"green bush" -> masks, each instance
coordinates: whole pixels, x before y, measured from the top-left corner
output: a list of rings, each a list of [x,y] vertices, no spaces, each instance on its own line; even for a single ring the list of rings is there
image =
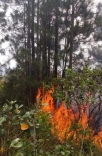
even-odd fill
[[[60,156],[58,155],[65,156],[95,156],[97,155],[101,156],[101,152],[98,148],[98,147],[94,145],[91,141],[84,141],[83,144],[83,148],[81,148],[82,144],[82,141],[77,144],[76,144],[71,140],[62,143],[58,141],[56,137],[51,134],[51,125],[50,120],[51,116],[49,114],[45,113],[38,108],[39,107],[34,107],[28,110],[24,110],[23,105],[18,105],[15,100],[4,104],[0,112],[0,155],[3,156],[31,156]]]
[[[48,113],[44,113],[37,105],[37,104],[26,109],[23,105],[19,105],[16,101],[13,101],[9,102],[9,101],[3,105],[3,107],[1,103],[0,114],[0,155],[3,156],[60,156],[58,155],[65,156],[101,156],[102,152],[100,148],[93,144],[91,140],[84,140],[80,141],[77,143],[73,141],[73,139],[66,140],[63,143],[58,140],[56,136],[51,133],[52,128],[51,121],[52,120],[50,120],[52,116]],[[89,103],[94,106],[95,105],[97,100],[95,96],[95,94],[99,93],[98,97],[102,97],[102,87],[101,83],[102,75],[102,69],[98,70],[93,70],[85,69],[81,72],[76,72],[69,70],[68,69],[66,79],[58,78],[57,80],[53,78],[52,82],[47,82],[45,85],[46,90],[52,87],[53,86],[55,87],[55,91],[52,95],[55,99],[59,99],[59,103],[61,103],[64,99],[66,102],[66,106],[70,108],[72,101],[76,101],[77,105],[81,105],[84,103]],[[7,96],[4,94],[8,91],[6,91],[4,86],[8,84],[2,84],[5,82],[1,83],[0,84],[0,88],[1,98],[5,100],[9,95],[9,91]],[[72,125],[72,131],[73,129],[77,130],[79,128]]]

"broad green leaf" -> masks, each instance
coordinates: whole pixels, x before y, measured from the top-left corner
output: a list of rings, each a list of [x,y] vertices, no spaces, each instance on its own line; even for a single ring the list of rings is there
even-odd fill
[[[15,104],[15,108],[18,109],[19,108],[18,104]]]
[[[44,139],[39,139],[38,142],[42,143],[43,141],[44,143]]]
[[[31,127],[30,132],[31,136],[35,137],[36,135],[36,133],[33,127],[32,129]]]
[[[20,138],[15,138],[17,139],[14,139],[11,143],[10,147],[18,148],[22,147],[23,144],[20,140]]]
[[[4,129],[0,129],[0,135],[4,135],[5,132]]]
[[[63,155],[65,155],[65,152],[61,151],[61,155],[65,156]]]
[[[16,142],[20,141],[20,138],[17,138],[13,140],[12,143],[13,144],[18,143]]]
[[[14,100],[16,101],[10,101],[9,103],[12,105],[16,103],[18,101]]]
[[[21,105],[20,104],[19,109],[23,107],[23,105]]]
[[[7,120],[6,119],[5,117],[0,117],[0,124],[1,126],[3,122]]]

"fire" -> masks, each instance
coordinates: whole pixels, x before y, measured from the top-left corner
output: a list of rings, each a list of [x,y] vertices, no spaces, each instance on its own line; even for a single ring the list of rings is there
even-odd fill
[[[42,105],[42,110],[51,114],[52,118],[51,117],[52,129],[52,133],[57,136],[58,139],[62,142],[71,138],[73,140],[77,143],[81,140],[84,139],[91,139],[93,143],[94,143],[101,147],[102,149],[102,126],[101,128],[97,135],[94,135],[94,130],[90,128],[89,123],[91,119],[89,118],[88,114],[88,110],[90,105],[88,104],[84,104],[80,106],[77,110],[78,111],[74,111],[73,106],[74,108],[75,104],[68,108],[66,106],[65,101],[62,101],[62,102],[58,108],[56,108],[56,105],[54,100],[52,96],[52,93],[54,93],[54,87],[51,88],[53,89],[47,90],[45,93],[44,88],[42,88],[38,89],[38,93],[36,99],[37,97],[37,103]]]
[[[54,100],[51,95],[54,91],[54,88],[52,88],[52,89],[45,92],[44,89],[45,88],[40,88],[39,90],[38,88],[38,93],[36,99],[37,97],[38,102],[40,99],[42,106],[43,104],[43,108],[42,108],[45,112],[49,112],[52,113],[55,109]]]

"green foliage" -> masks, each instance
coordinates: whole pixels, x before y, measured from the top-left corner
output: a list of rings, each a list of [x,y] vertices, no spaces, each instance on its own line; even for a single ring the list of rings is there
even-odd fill
[[[13,101],[5,103],[1,109],[0,114],[0,153],[4,154],[5,156],[18,155],[31,155],[31,156],[37,153],[39,153],[39,149],[47,144],[47,142],[51,139],[48,139],[52,136],[51,133],[51,125],[49,119],[49,115],[36,108],[37,109],[34,108],[30,110],[26,111],[22,110],[23,105],[19,105],[15,102],[17,101]]]
[[[15,101],[10,101],[12,102],[7,101],[3,106],[1,104],[0,113],[0,155],[9,156],[14,156],[12,155],[19,156],[60,156],[58,155],[65,156],[94,156],[98,155],[101,156],[102,152],[97,146],[93,144],[91,140],[86,140],[80,141],[80,139],[78,143],[74,142],[72,138],[71,138],[67,141],[63,142],[63,143],[59,141],[58,140],[56,136],[52,135],[51,131],[52,127],[50,120],[52,116],[48,113],[44,113],[37,105],[33,106],[30,108],[25,109],[22,104],[20,105]],[[55,87],[55,94],[51,95],[58,99],[59,97],[59,101],[65,100],[66,102],[67,107],[69,107],[71,103],[72,99],[73,100],[77,101],[77,104],[81,105],[85,102],[90,103],[94,105],[96,103],[95,99],[96,100],[94,95],[98,92],[100,97],[102,95],[101,78],[102,73],[102,69],[98,70],[94,70],[92,71],[86,68],[81,72],[75,72],[68,69],[66,79],[58,78],[59,79],[54,79],[45,85],[47,91],[53,84]],[[81,135],[80,134],[84,137],[90,134],[89,130],[82,131],[80,125],[74,124],[71,127],[70,131],[79,131],[78,135]],[[3,88],[3,83],[5,82],[1,82],[0,85],[0,91],[3,96],[4,92],[2,94]]]
[[[38,108],[37,106],[29,109],[28,111],[24,110],[23,105],[18,105],[15,100],[4,104],[0,112],[0,155],[3,156],[14,156],[12,155],[19,156],[56,156],[54,155],[59,156],[59,155],[64,156],[79,156],[80,154],[81,153],[81,156],[94,156],[98,155],[101,156],[101,152],[98,148],[98,147],[94,145],[91,141],[84,140],[83,145],[83,147],[82,152],[81,149],[82,142],[78,142],[78,144],[75,143],[71,140],[67,141],[63,143],[59,142],[56,137],[51,134],[51,125],[50,120],[51,116],[49,114],[45,113]]]
[[[11,69],[13,70],[8,71],[7,75],[4,76],[4,80],[1,80],[0,83],[0,104],[1,106],[3,102],[4,104],[8,98],[9,101],[13,101],[11,100],[15,99],[19,102],[17,103],[24,103],[22,104],[27,105],[29,102],[31,97],[28,97],[28,92],[30,95],[30,91],[31,87],[34,87],[33,96],[33,97],[36,96],[36,92],[38,87],[40,83],[39,81],[38,84],[36,80],[31,81],[31,78],[25,75],[25,71],[22,70],[18,68],[15,69]]]
[[[61,103],[61,101],[65,100],[67,106],[70,106],[71,103],[75,102],[79,105],[83,104],[84,103],[92,103],[94,106],[96,103],[97,98],[94,96],[97,96],[97,93],[99,98],[102,96],[102,88],[101,84],[102,73],[102,69],[97,69],[91,70],[87,68],[84,68],[81,72],[77,72],[69,69],[66,71],[66,78],[64,79],[60,77],[58,79],[54,79],[49,83],[49,87],[47,85],[47,89],[48,88],[52,86],[54,86],[55,90],[53,96],[54,98],[59,100],[59,103]],[[46,88],[46,85],[45,86]]]

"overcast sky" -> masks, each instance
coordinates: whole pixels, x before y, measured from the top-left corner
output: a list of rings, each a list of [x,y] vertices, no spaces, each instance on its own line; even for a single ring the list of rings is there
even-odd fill
[[[102,0],[94,0],[94,3],[98,4],[96,3],[101,2],[102,2]]]

